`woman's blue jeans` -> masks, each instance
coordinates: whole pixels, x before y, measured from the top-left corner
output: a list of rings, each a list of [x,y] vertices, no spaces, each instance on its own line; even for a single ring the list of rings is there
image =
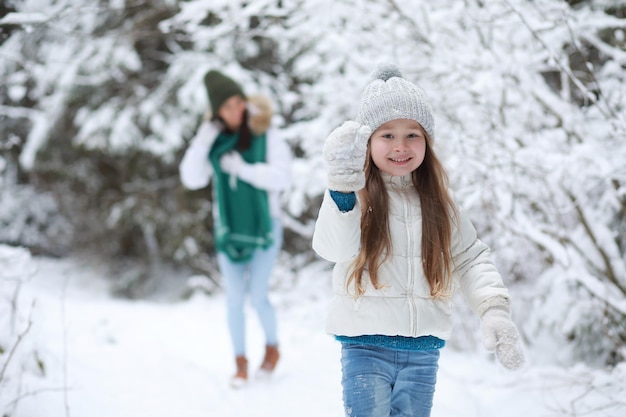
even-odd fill
[[[258,314],[259,320],[265,334],[266,344],[275,346],[278,342],[277,335],[276,315],[268,297],[270,276],[275,261],[282,245],[282,226],[279,220],[273,218],[273,234],[274,240],[271,246],[265,250],[257,249],[254,253],[250,261],[243,263],[233,263],[224,253],[217,252],[217,259],[226,290],[227,302],[227,314],[228,326],[235,355],[246,355],[245,318],[244,314],[246,297],[249,292],[251,304]]]
[[[382,347],[351,344],[342,344],[342,378],[344,407],[346,417],[429,417],[432,407],[440,350],[415,351],[401,350]]]

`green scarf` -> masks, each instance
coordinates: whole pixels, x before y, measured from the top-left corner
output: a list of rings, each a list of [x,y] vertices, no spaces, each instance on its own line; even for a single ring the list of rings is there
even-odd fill
[[[238,133],[231,134],[221,133],[217,138],[209,153],[208,157],[212,165],[215,175],[214,195],[217,200],[218,208],[218,215],[214,226],[215,232],[215,242],[217,250],[225,254],[234,262],[245,262],[250,260],[255,249],[260,248],[264,249],[270,246],[272,242],[272,228],[267,191],[259,189],[246,182],[233,178],[229,174],[222,172],[219,161],[223,155],[235,149],[238,139]],[[266,134],[258,136],[253,136],[251,147],[240,154],[247,163],[264,162],[266,154]]]

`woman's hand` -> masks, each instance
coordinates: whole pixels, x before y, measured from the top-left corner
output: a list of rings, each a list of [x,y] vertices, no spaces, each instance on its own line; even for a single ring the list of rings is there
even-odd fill
[[[242,166],[246,163],[245,162],[239,152],[235,151],[231,151],[222,156],[220,160],[220,166],[222,170],[226,173],[234,176],[238,176]]]

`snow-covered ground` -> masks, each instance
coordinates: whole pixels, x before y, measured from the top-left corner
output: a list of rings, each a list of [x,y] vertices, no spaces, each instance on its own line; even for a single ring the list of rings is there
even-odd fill
[[[273,378],[268,381],[253,381],[244,389],[232,390],[227,383],[234,369],[225,317],[223,294],[209,296],[200,292],[188,299],[178,297],[186,279],[176,276],[159,291],[160,295],[139,302],[110,297],[110,279],[104,279],[103,269],[87,262],[74,259],[57,260],[34,258],[36,273],[22,285],[18,299],[21,310],[32,316],[32,325],[19,348],[36,350],[44,371],[30,361],[31,355],[14,356],[23,362],[9,366],[4,380],[0,381],[0,411],[12,417],[168,417],[176,416],[261,417],[279,416],[343,417],[340,380],[339,344],[323,332],[325,309],[329,295],[329,271],[324,267],[302,272],[294,286],[271,294],[278,310],[281,339],[282,359]],[[447,346],[442,352],[433,417],[469,417],[626,416],[626,368],[623,364],[612,372],[595,370],[581,364],[572,368],[548,367],[532,359],[538,352],[530,352],[528,367],[518,372],[505,371],[483,353],[463,352]],[[254,315],[249,313],[249,355],[253,370],[261,360],[262,337]],[[7,356],[6,352],[0,358],[3,367]],[[17,325],[23,330],[27,319]]]

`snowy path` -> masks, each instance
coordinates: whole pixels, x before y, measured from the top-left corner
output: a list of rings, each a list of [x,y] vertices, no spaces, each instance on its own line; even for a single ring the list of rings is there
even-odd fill
[[[13,417],[170,417],[174,416],[261,417],[342,417],[342,411],[338,344],[323,332],[325,301],[311,301],[304,293],[295,300],[294,294],[277,296],[281,341],[282,359],[273,380],[254,383],[242,390],[231,390],[227,383],[233,368],[226,328],[223,296],[197,295],[186,301],[129,301],[109,298],[106,281],[72,262],[38,260],[39,272],[23,289],[22,300],[36,299],[34,326],[40,326],[40,331],[33,333],[44,339],[36,343],[47,370],[45,379],[28,373],[22,382],[25,393],[43,390],[21,400]],[[592,379],[602,377],[584,369],[570,371],[531,367],[517,373],[506,372],[482,356],[458,352],[446,347],[442,353],[433,417],[550,416],[566,415],[576,407],[602,406],[607,392],[585,397],[590,404],[572,404],[572,400],[585,386],[585,375]],[[262,340],[254,316],[250,313],[249,334],[250,359],[254,370],[260,360],[262,346],[253,344]],[[626,408],[611,407],[588,414],[594,416],[625,416]],[[609,380],[609,385],[623,384],[626,379],[623,367],[620,381]],[[581,383],[571,386],[576,377]],[[64,386],[69,387],[65,397]]]

